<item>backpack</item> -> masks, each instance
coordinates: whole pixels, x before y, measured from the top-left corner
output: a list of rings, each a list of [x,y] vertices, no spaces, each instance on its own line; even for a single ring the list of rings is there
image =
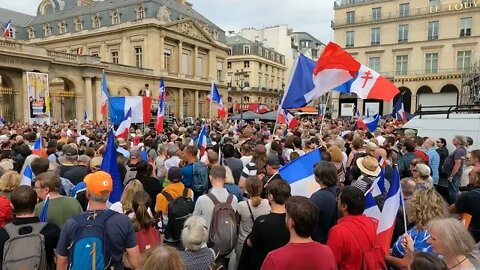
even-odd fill
[[[156,247],[160,244],[160,235],[158,230],[153,227],[151,227],[147,229],[143,228],[137,232],[136,233],[137,242],[141,253],[143,254],[145,250],[146,251],[150,249],[154,249]]]
[[[175,241],[179,241],[181,236],[181,232],[183,228],[185,221],[190,217],[194,210],[194,204],[192,198],[188,197],[188,193],[189,189],[185,187],[181,196],[175,199],[168,193],[163,190],[161,194],[167,199],[168,203],[168,222],[165,229],[165,238],[169,239],[173,239]]]
[[[111,262],[111,255],[108,244],[109,239],[105,222],[117,212],[110,210],[106,210],[101,213],[85,214],[74,216],[73,218],[78,225],[74,231],[73,240],[70,246],[69,257],[69,262],[71,263],[70,270],[77,270],[92,269],[100,270],[107,269]]]
[[[369,270],[373,269],[378,270],[387,270],[385,259],[385,253],[382,247],[378,243],[376,237],[372,245],[369,250],[364,250],[357,239],[354,232],[347,226],[343,226],[348,229],[351,235],[352,235],[359,247],[363,256],[362,257],[362,266],[361,270]]]
[[[131,166],[132,165],[128,164],[124,167],[126,167],[126,172],[123,184],[124,184],[125,187],[129,181],[135,179],[137,175],[137,169],[135,165]]]
[[[44,270],[48,267],[46,258],[45,243],[45,237],[40,233],[46,225],[48,223],[42,222],[37,222],[37,223],[21,225],[15,225],[11,223],[8,224],[4,227],[10,238],[5,243],[3,253],[3,259],[2,268],[3,270],[16,269],[33,269]],[[20,229],[31,226],[32,232],[28,234],[19,234]]]
[[[212,193],[208,193],[207,196],[214,203],[214,207],[209,231],[209,235],[207,243],[207,246],[213,249],[217,254],[217,252],[222,256],[228,255],[235,248],[237,239],[237,225],[236,214],[231,205],[233,199],[233,195],[229,194],[226,202],[219,202],[217,198]]]
[[[200,162],[195,162],[192,164],[193,168],[193,179],[192,188],[194,193],[199,194],[205,194],[208,188],[208,169],[204,163]]]

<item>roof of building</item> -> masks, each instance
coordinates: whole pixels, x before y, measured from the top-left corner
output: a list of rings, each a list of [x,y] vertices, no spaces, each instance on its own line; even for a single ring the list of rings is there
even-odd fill
[[[256,44],[256,43],[250,40],[238,35],[233,35],[235,36],[227,36],[227,45],[242,44]],[[257,43],[257,44],[261,45],[258,43]]]
[[[166,6],[169,10],[173,10],[181,14],[218,28],[220,27],[217,26],[195,10],[188,4],[183,5],[178,3],[174,0],[121,0],[123,1],[115,0],[107,0],[103,1],[96,1],[91,4],[73,8],[68,8],[50,13],[33,17],[32,25],[42,24],[54,21],[62,20],[83,15],[88,15],[108,10],[113,10],[115,9],[138,4],[143,4],[152,3],[157,4],[160,6]],[[175,17],[172,21],[178,20]]]
[[[6,21],[4,22],[5,24],[8,20],[12,20],[11,21],[14,26],[22,26],[22,27],[27,25],[31,22],[34,17],[35,16],[33,16],[15,11],[10,10],[8,9],[0,8],[0,18],[1,18]]]
[[[310,34],[311,33],[305,32],[301,32],[301,31],[299,32],[293,32],[292,35],[297,35],[302,37],[306,37],[310,38],[315,41],[319,43],[321,44],[319,45],[325,45],[325,44]]]

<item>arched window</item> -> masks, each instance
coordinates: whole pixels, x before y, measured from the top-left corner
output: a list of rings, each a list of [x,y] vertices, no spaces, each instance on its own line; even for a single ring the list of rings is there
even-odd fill
[[[101,25],[100,21],[100,17],[97,15],[96,15],[92,17],[92,27],[95,28],[99,28]]]
[[[29,39],[34,39],[35,37],[35,30],[31,27],[27,29],[28,35],[29,35]]]
[[[51,36],[52,32],[50,31],[52,30],[50,24],[49,26],[48,24],[44,26],[44,34],[46,37]]]
[[[141,19],[145,18],[145,10],[143,6],[139,6],[136,10],[136,17],[137,19]]]
[[[60,21],[59,23],[58,21],[59,33],[62,34],[63,34],[67,32],[67,26],[65,22],[64,21]]]
[[[74,20],[75,31],[82,31],[83,29],[83,20],[82,22],[81,18],[78,18]]]
[[[111,13],[112,21],[112,25],[119,24],[120,22],[120,13],[116,10]]]

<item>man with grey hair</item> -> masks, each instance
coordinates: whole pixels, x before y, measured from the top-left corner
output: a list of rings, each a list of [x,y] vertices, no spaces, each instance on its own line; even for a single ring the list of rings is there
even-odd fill
[[[456,149],[447,157],[443,165],[442,171],[447,177],[448,182],[449,198],[449,204],[452,204],[456,202],[457,197],[459,190],[459,186],[461,178],[463,172],[464,162],[467,152],[465,146],[467,142],[464,136],[457,135],[452,139],[452,143]]]
[[[378,141],[378,145],[383,145],[385,141],[385,137],[382,136],[382,130],[379,128],[377,128],[374,132],[374,136],[377,141]]]
[[[158,155],[154,163],[157,169],[156,176],[162,179],[163,179],[167,172],[165,166],[165,161],[167,157],[167,145],[161,144],[159,144],[157,149],[157,153]]]
[[[75,252],[75,248],[81,248],[77,244],[77,234],[89,226],[80,227],[80,223],[95,224],[101,223],[104,228],[108,228],[108,237],[102,240],[104,245],[108,245],[108,247],[96,252],[104,252],[109,249],[109,254],[103,254],[107,262],[111,263],[104,268],[123,269],[124,266],[134,269],[140,267],[140,252],[138,247],[134,228],[128,216],[117,213],[107,208],[107,203],[113,188],[113,183],[110,174],[102,171],[98,171],[87,175],[84,180],[86,187],[86,196],[88,200],[88,210],[84,213],[67,220],[61,232],[56,251],[57,257],[57,269],[67,269],[68,265],[72,263],[71,267],[78,267],[76,261],[69,261],[69,256],[70,252]],[[123,260],[124,253],[126,253],[125,260]],[[92,268],[92,266],[87,266],[87,268]]]
[[[435,148],[435,141],[430,138],[428,138],[424,141],[423,146],[426,150],[426,154],[427,154],[429,158],[429,162],[428,165],[430,166],[432,173],[432,177],[433,183],[434,185],[438,185],[439,181],[439,175],[440,157]]]

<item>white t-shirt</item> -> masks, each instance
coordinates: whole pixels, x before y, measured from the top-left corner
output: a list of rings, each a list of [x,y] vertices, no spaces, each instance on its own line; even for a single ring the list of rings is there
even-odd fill
[[[238,240],[243,242],[246,238],[251,232],[254,223],[251,218],[250,212],[247,205],[247,201],[243,201],[238,204],[237,211],[241,218],[240,222],[239,231],[239,238]],[[251,208],[254,219],[260,216],[265,215],[270,213],[271,209],[267,199],[262,199],[261,204],[256,207],[252,207],[252,202],[249,198],[248,202]]]

